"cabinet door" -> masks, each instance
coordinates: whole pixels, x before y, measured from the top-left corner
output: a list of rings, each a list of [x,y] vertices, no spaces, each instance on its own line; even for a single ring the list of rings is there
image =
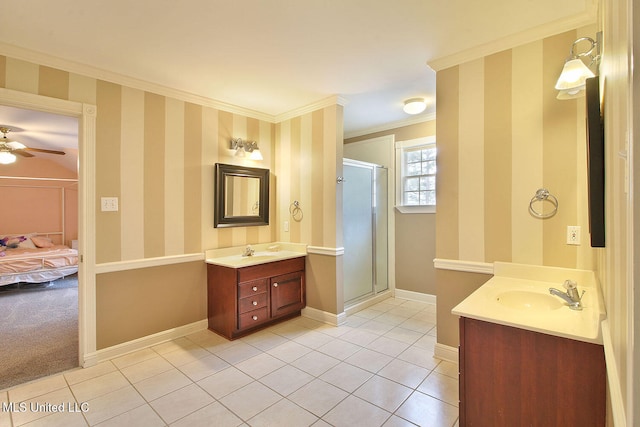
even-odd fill
[[[270,279],[271,304],[271,317],[273,318],[285,315],[299,311],[305,306],[305,293],[304,272],[300,271],[273,277]]]

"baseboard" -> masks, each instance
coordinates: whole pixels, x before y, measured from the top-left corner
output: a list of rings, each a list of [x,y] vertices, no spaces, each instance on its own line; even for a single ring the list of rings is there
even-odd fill
[[[335,326],[343,325],[346,321],[347,314],[343,312],[339,314],[334,314],[310,307],[306,307],[302,309],[301,316],[308,318]]]
[[[395,298],[399,298],[404,299],[416,301],[431,303],[436,304],[436,296],[431,294],[422,293],[418,292],[399,289],[395,288]]]
[[[208,328],[208,319],[203,320],[186,325],[164,331],[110,347],[98,350],[95,353],[85,354],[84,359],[83,367],[88,367],[93,366],[100,362],[108,360],[136,351],[155,345],[191,334]]]
[[[458,363],[459,357],[458,352],[458,348],[445,345],[436,342],[434,350],[434,357],[439,359],[444,360],[455,363]]]

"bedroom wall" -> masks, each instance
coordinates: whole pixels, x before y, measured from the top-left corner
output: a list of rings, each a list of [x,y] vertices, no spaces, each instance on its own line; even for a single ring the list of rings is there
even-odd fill
[[[120,271],[96,274],[97,316],[97,350],[206,318],[206,281],[203,275],[204,262],[188,262],[131,270],[124,267],[131,261],[179,256],[200,255],[206,249],[267,242],[278,240],[315,244],[337,248],[342,231],[337,232],[336,203],[342,197],[335,197],[336,153],[342,145],[342,107],[336,105],[284,120],[280,131],[297,122],[308,123],[315,129],[319,126],[332,144],[319,158],[306,152],[305,157],[320,175],[313,175],[314,183],[319,176],[324,195],[319,204],[334,199],[326,208],[312,210],[304,200],[305,220],[298,229],[294,223],[290,232],[280,231],[278,217],[287,211],[292,196],[302,199],[307,195],[293,196],[296,180],[311,182],[310,170],[290,163],[291,155],[284,146],[276,148],[276,125],[270,121],[220,110],[211,106],[198,104],[10,57],[0,56],[0,86],[8,89],[97,105],[96,154],[96,267],[107,266]],[[216,162],[251,165],[271,169],[271,226],[218,229],[213,228],[213,194],[214,166]],[[309,288],[318,283],[321,289],[309,292],[310,303],[340,313],[339,291],[341,271],[338,257],[330,256],[329,266],[323,261],[313,263],[317,277],[308,281]],[[231,137],[258,141],[264,162],[239,161],[227,147]],[[119,212],[99,212],[99,197],[119,197]],[[145,312],[144,321],[140,323],[140,312]],[[153,299],[153,308],[149,308],[149,298]]]
[[[0,166],[0,199],[4,208],[0,228],[0,235],[37,232],[60,232],[64,231],[64,235],[51,236],[53,241],[58,244],[65,244],[71,246],[71,240],[77,239],[78,233],[78,202],[76,174],[48,159],[35,157],[27,160],[20,158],[13,164]],[[37,178],[47,178],[46,180],[20,179],[18,177]]]

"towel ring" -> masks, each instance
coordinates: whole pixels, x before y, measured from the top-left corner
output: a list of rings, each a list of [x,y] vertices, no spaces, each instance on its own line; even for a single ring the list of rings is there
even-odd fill
[[[529,211],[534,217],[544,219],[549,218],[555,215],[557,211],[558,207],[558,201],[556,197],[549,193],[547,189],[542,188],[537,190],[535,194],[531,199],[529,205]],[[547,201],[553,205],[553,210],[548,213],[542,213],[537,211],[533,206],[536,201],[544,202]]]
[[[293,218],[296,222],[300,222],[303,218],[303,212],[301,208],[300,207],[300,203],[296,200],[290,205],[289,210],[290,213]]]

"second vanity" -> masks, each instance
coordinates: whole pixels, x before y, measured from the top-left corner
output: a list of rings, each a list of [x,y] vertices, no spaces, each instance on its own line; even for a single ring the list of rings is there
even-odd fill
[[[274,323],[300,315],[306,303],[305,272],[305,262],[306,250],[305,245],[278,243],[219,249],[206,252],[208,290],[208,321],[210,329],[229,339],[235,339]]]
[[[459,352],[460,426],[505,426],[524,425],[541,426],[560,425],[605,426],[606,398],[606,371],[600,324],[605,317],[602,295],[593,272],[588,271],[495,262],[494,277],[455,307],[452,312],[460,317],[460,345]],[[571,309],[565,300],[550,293],[550,287],[564,290],[563,283],[568,279],[575,281],[582,296],[580,311]]]

